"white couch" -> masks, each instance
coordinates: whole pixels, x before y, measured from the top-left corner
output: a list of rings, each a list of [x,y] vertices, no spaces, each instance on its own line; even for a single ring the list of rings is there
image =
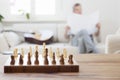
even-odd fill
[[[56,51],[57,48],[60,48],[61,54],[64,47],[65,48],[66,48],[68,52],[68,53],[75,54],[79,52],[77,47],[72,46],[70,45],[68,40],[67,39],[66,40],[64,36],[65,28],[65,24],[55,24],[49,23],[51,24],[47,23],[49,24],[40,23],[40,24],[35,23],[31,24],[29,23],[27,24],[15,24],[11,27],[10,28],[10,29],[18,31],[23,31],[28,32],[33,31],[38,32],[40,30],[51,30],[54,34],[54,43],[47,45],[46,47],[50,48],[51,46],[53,49],[53,51]],[[29,50],[30,45],[31,47],[35,48],[35,45],[37,44],[32,44],[24,42],[25,41],[21,38],[16,37],[18,36],[12,34],[12,32],[10,33],[4,33],[0,34],[0,41],[1,39],[0,50],[1,52],[7,50],[15,50],[13,49],[18,48],[20,50],[22,48],[24,48],[26,52],[26,54]],[[100,51],[100,53],[104,53],[104,45],[99,43],[99,45],[97,42],[97,47]],[[42,53],[42,45],[39,46],[40,53]],[[11,46],[10,48],[8,47]],[[15,41],[15,45],[14,43]],[[16,43],[17,41],[17,45]]]
[[[105,53],[113,53],[111,54],[116,53],[120,53],[120,27],[117,32],[115,33],[117,34],[108,35],[106,39],[106,46]]]

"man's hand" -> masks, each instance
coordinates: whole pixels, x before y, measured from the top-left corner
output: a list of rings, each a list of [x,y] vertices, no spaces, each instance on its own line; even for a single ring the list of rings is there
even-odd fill
[[[70,27],[68,26],[66,26],[66,30],[69,31],[70,29]]]
[[[67,26],[65,28],[65,36],[67,40],[69,37],[67,34],[70,30],[70,28],[71,27]]]
[[[101,27],[101,24],[99,23],[95,26],[98,28],[99,31]]]
[[[96,25],[97,31],[95,34],[95,36],[99,36],[101,27],[101,24],[99,23]]]

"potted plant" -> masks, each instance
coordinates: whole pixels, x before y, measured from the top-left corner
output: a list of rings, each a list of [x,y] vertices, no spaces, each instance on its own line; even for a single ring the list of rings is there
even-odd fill
[[[4,18],[0,13],[0,21],[1,23]]]
[[[29,21],[30,17],[30,13],[28,13],[23,10],[19,10],[17,11],[21,13],[21,15],[25,15],[25,16]]]
[[[0,13],[0,34],[4,29],[3,28],[2,21],[4,18]]]

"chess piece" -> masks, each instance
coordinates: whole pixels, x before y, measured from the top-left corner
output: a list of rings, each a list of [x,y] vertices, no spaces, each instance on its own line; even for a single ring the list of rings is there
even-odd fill
[[[35,51],[36,49],[35,53],[35,57],[37,55],[38,57],[38,46],[36,46]]]
[[[30,57],[32,57],[32,47],[29,48],[30,52]]]
[[[52,64],[56,64],[55,55],[55,53],[53,53],[53,57]]]
[[[45,52],[45,56],[48,56],[48,49],[46,47]]]
[[[31,65],[31,57],[29,52],[28,55],[28,59],[27,64],[30,65]]]
[[[24,64],[23,63],[23,57],[24,56],[20,55],[19,62],[20,65]]]
[[[73,64],[73,55],[69,55],[69,59],[68,62],[69,64]]]
[[[53,56],[52,48],[50,47],[49,55],[51,59]]]
[[[64,63],[64,58],[63,53],[60,57],[60,64],[63,65]]]
[[[13,55],[11,55],[11,60],[10,64],[13,65],[15,64],[15,60]]]
[[[64,47],[63,52],[64,59],[65,58],[67,58],[67,51]]]
[[[58,59],[60,56],[60,52],[58,47],[56,53]]]
[[[47,56],[47,54],[44,58],[44,64],[47,65],[49,64]]]
[[[38,56],[39,58],[38,51],[36,51],[35,54],[35,60],[34,64],[38,65],[39,63]]]
[[[38,44],[36,47],[36,51],[38,51]]]
[[[22,47],[21,52],[22,58],[24,58],[24,49]]]
[[[48,59],[48,49],[46,47],[45,51],[44,55],[45,53],[44,58],[44,64],[47,65],[49,64]]]
[[[46,47],[45,48],[46,44],[44,43],[43,43],[43,51],[42,56],[45,57],[46,49],[45,51]]]
[[[18,56],[18,49],[15,49],[13,54],[15,58],[15,60]]]
[[[42,57],[45,57],[45,53],[46,53],[45,49],[43,49]]]
[[[45,48],[46,44],[47,43],[43,43],[43,47],[45,50],[46,46]]]

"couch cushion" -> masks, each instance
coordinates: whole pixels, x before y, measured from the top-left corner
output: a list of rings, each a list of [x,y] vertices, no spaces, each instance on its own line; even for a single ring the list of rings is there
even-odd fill
[[[97,43],[96,46],[99,51],[99,53],[105,53],[105,44],[101,43]]]
[[[65,34],[64,36],[65,32],[65,29],[66,25],[64,24],[59,24],[58,27],[58,41],[61,42],[69,42],[69,40],[65,38]]]
[[[6,39],[5,40],[4,34],[0,34],[0,52],[2,52],[9,49],[9,46]]]
[[[4,35],[7,40],[7,43],[11,46],[9,47],[13,47],[21,43],[22,42],[20,38],[16,33],[12,32],[4,32]]]

